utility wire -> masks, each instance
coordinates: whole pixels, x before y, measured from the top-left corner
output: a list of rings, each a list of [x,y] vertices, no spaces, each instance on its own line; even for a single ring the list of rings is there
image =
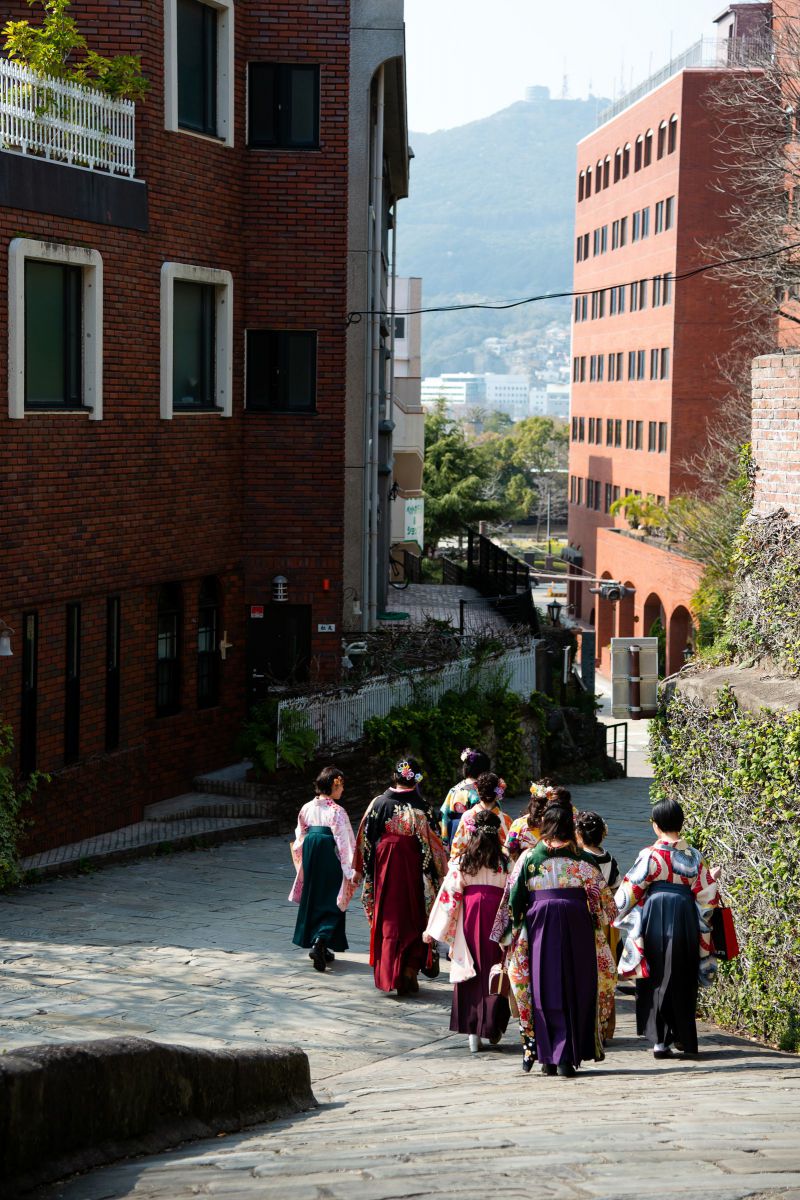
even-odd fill
[[[406,316],[477,310],[507,310],[547,300],[588,296],[599,290],[609,290],[615,287],[626,287],[643,282],[651,282],[655,278],[665,278],[661,275],[629,280],[621,284],[607,284],[601,289],[575,290],[547,293],[505,302],[479,302],[429,307],[411,310],[397,310],[394,314],[364,310],[355,310],[348,313],[347,326],[360,323],[364,317]],[[738,256],[707,263],[677,275],[664,273],[670,281],[677,283],[723,267],[769,259],[800,247],[800,240],[771,250],[749,255]]]

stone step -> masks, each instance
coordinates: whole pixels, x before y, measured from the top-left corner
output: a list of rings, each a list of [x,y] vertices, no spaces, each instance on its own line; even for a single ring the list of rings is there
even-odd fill
[[[246,794],[209,792],[204,790],[198,790],[167,799],[147,806],[144,811],[144,818],[150,821],[163,822],[200,817],[242,819],[247,818],[272,819],[276,812],[276,801],[263,798],[250,798]]]

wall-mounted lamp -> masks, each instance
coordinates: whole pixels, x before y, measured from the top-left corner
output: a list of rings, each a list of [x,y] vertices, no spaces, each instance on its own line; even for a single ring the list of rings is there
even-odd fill
[[[0,657],[9,657],[13,656],[13,651],[11,645],[11,636],[15,631],[0,618]]]
[[[560,614],[563,606],[557,599],[553,599],[546,607],[549,618],[553,626],[558,626]]]
[[[274,602],[286,602],[288,599],[288,581],[286,577],[282,575],[278,575],[272,579],[272,597]]]

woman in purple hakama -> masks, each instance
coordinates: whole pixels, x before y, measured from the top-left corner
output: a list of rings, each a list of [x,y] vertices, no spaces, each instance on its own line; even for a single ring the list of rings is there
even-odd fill
[[[485,1038],[493,1045],[498,1044],[508,1024],[509,1006],[506,997],[489,994],[489,978],[492,967],[501,961],[501,949],[490,937],[498,908],[503,896],[507,868],[500,837],[501,823],[497,813],[483,809],[475,814],[474,828],[460,856],[451,861],[447,875],[431,911],[424,937],[427,942],[445,941],[450,947],[450,978],[454,985],[450,1025],[452,1031],[468,1035],[470,1052],[481,1050],[481,1038]]]
[[[551,805],[542,817],[542,840],[519,860],[509,892],[509,925],[503,940],[511,945],[509,971],[519,1011],[523,1046],[523,1070],[529,1071],[538,1057],[544,1074],[572,1077],[583,1059],[603,1060],[604,1055],[598,1029],[598,974],[594,931],[597,920],[613,921],[617,910],[611,893],[599,869],[583,859],[576,845],[573,813],[570,807]]]

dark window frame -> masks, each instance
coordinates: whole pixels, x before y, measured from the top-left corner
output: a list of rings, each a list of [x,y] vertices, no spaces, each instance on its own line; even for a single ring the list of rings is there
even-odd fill
[[[220,702],[219,642],[221,618],[220,590],[217,578],[212,576],[202,580],[198,598],[197,668],[197,709],[217,707]],[[210,640],[204,643],[204,635],[210,632]]]
[[[22,668],[21,691],[21,724],[19,758],[20,776],[27,777],[35,771],[37,758],[37,736],[39,632],[39,621],[38,612],[29,611],[22,614]]]
[[[248,411],[296,414],[313,414],[317,412],[318,375],[318,334],[316,330],[248,329],[246,333],[246,407]],[[311,385],[307,403],[301,405],[288,403],[287,394],[290,386],[289,365],[292,342],[305,342],[309,356],[307,367]],[[256,356],[259,351],[259,344],[266,360],[256,367]],[[262,389],[258,395],[255,390],[257,386]]]
[[[219,137],[218,93],[219,89],[219,11],[201,0],[177,0],[177,61],[178,129],[213,137]],[[181,21],[192,9],[203,10],[198,13],[201,22],[200,39],[200,58],[199,71],[193,71],[191,75],[200,77],[201,92],[199,98],[200,117],[196,118],[187,116],[186,96],[184,91],[182,110],[181,81]]]
[[[156,647],[156,717],[163,717],[178,714],[181,710],[183,607],[182,587],[178,582],[160,586],[157,598]],[[162,653],[162,648],[168,649],[171,642],[171,653]]]
[[[105,692],[105,747],[107,752],[117,749],[120,741],[120,703],[121,611],[121,600],[119,596],[108,596],[106,603],[106,651]]]
[[[250,61],[248,65],[247,144],[249,149],[316,150],[320,149],[320,65],[313,63],[296,63]],[[312,82],[313,131],[309,139],[292,139],[292,82],[294,73],[308,76]],[[259,93],[254,76],[259,71],[272,74],[272,80],[265,80],[264,91],[272,91],[272,127],[274,132],[271,136],[263,131],[266,122],[258,122],[254,109]],[[253,132],[261,126],[262,133]]]
[[[24,390],[24,407],[26,411],[74,411],[83,409],[84,370],[83,357],[84,345],[83,268],[77,265],[28,257],[25,261],[24,312],[25,377]],[[32,322],[29,310],[29,276],[31,268],[42,268],[61,275],[61,299],[63,310],[63,326],[62,401],[30,399],[28,358],[33,338]]]
[[[175,279],[173,283],[173,312],[171,336],[173,340],[172,408],[174,413],[219,411],[217,400],[217,345],[218,339],[217,318],[218,284],[182,279]],[[201,370],[197,386],[201,398],[199,402],[181,400],[177,394],[178,389],[175,377],[175,325],[180,295],[186,294],[186,289],[200,290],[200,360]]]
[[[64,698],[64,763],[68,765],[77,761],[80,756],[80,691],[81,669],[81,604],[77,602],[68,602],[66,608]]]

